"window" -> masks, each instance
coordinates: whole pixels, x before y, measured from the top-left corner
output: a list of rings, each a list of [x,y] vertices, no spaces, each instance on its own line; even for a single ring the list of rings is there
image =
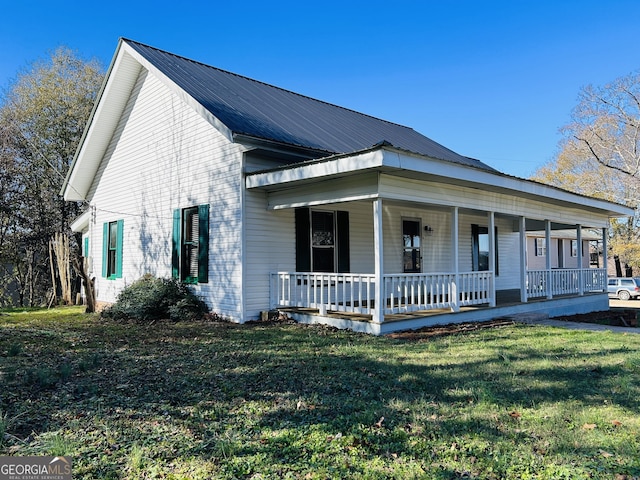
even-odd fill
[[[296,242],[296,272],[337,272],[344,273],[349,272],[350,266],[349,239],[349,223],[348,212],[344,211],[311,210],[307,208],[297,208],[295,212]]]
[[[472,255],[473,271],[489,271],[489,240],[488,227],[476,225],[472,225]],[[498,244],[497,240],[498,236],[498,231],[496,226],[494,231],[495,251],[495,275],[499,275],[498,252]]]
[[[336,248],[335,241],[335,216],[334,212],[322,211],[311,211],[311,234],[312,264],[314,272],[334,272]]]
[[[571,256],[573,257],[577,257],[578,249],[578,241],[576,240],[571,240]]]
[[[534,239],[535,245],[535,256],[546,256],[546,239],[544,238],[536,238]]]
[[[172,276],[186,283],[208,283],[209,216],[209,205],[200,205],[182,209],[174,209],[173,220],[172,253]]]
[[[421,224],[419,220],[407,219],[402,219],[403,239],[403,273],[417,273],[421,272]]]
[[[123,239],[123,220],[118,220],[112,222],[104,223],[103,228],[103,277],[110,279],[122,278],[122,261]]]

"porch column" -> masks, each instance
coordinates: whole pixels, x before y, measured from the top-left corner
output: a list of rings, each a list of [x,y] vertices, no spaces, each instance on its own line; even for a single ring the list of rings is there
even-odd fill
[[[527,246],[526,231],[526,217],[519,217],[519,230],[520,252],[520,276],[521,302],[526,304],[527,300],[527,274],[526,251]]]
[[[581,224],[576,225],[577,233],[577,251],[578,275],[578,295],[584,295],[583,260],[582,230]]]
[[[450,300],[451,304],[451,308],[453,312],[459,312],[460,308],[459,303],[459,291],[458,287],[459,283],[459,207],[453,207],[451,214],[452,219],[451,230],[451,243],[453,247],[452,252],[452,263],[453,281],[451,287],[451,296]]]
[[[553,282],[551,266],[551,258],[550,254],[551,250],[551,223],[549,220],[545,220],[545,236],[546,252],[545,263],[547,282],[547,299],[553,298]]]
[[[375,306],[372,320],[375,324],[384,322],[384,311],[386,304],[384,280],[383,258],[383,218],[382,199],[378,198],[373,201],[374,244],[374,271],[375,281],[374,290]]]
[[[604,282],[603,291],[607,293],[608,287],[608,228],[604,227],[606,228],[602,228],[602,240],[603,260],[604,278]]]
[[[488,214],[488,228],[489,250],[489,271],[491,271],[493,276],[491,280],[489,293],[490,297],[489,300],[489,307],[496,307],[496,288],[495,284],[496,274],[496,267],[495,256],[496,248],[495,227],[495,212],[491,211]]]

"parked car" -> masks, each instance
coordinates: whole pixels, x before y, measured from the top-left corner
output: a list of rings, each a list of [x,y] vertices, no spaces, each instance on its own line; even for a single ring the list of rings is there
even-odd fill
[[[608,278],[608,296],[620,299],[621,300],[628,300],[634,298],[638,298],[640,295],[640,278],[615,277],[613,278]]]

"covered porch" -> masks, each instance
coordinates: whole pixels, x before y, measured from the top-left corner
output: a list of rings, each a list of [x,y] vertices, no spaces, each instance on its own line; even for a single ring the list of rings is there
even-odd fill
[[[607,309],[606,264],[594,268],[589,265],[589,252],[583,250],[582,229],[599,233],[601,250],[606,253],[608,218],[612,216],[611,203],[583,197],[532,182],[420,157],[388,147],[380,147],[370,151],[254,173],[247,176],[247,188],[266,191],[267,210],[297,210],[313,216],[313,211],[341,213],[350,223],[346,249],[352,259],[350,264],[335,260],[326,272],[313,268],[273,271],[269,275],[269,309],[284,310],[297,321],[328,324],[377,334],[434,324],[487,319],[516,312],[541,312],[551,316]],[[542,233],[547,245],[551,245],[552,231],[561,229],[575,231],[575,258],[570,258],[561,265],[553,261],[551,248],[543,252],[544,265],[528,260],[528,243],[532,232]],[[311,257],[316,237],[333,239],[318,248],[339,247],[338,231],[314,233],[312,217],[303,229],[310,229]],[[352,261],[366,249],[369,256],[366,261]],[[301,248],[296,239],[296,256]],[[296,235],[302,230],[296,222]]]
[[[370,321],[376,321],[380,312],[383,321],[394,315],[431,311],[458,312],[465,307],[496,307],[545,299],[562,298],[605,292],[606,278],[604,269],[587,268],[583,269],[565,269],[546,271],[528,271],[524,300],[521,289],[495,290],[493,272],[436,273],[432,274],[387,274],[382,276],[383,286],[382,297],[376,297],[375,274],[358,274],[279,272],[271,274],[271,308],[316,309],[321,316],[330,313],[344,313],[370,317]],[[376,305],[376,298],[384,298],[380,305]]]

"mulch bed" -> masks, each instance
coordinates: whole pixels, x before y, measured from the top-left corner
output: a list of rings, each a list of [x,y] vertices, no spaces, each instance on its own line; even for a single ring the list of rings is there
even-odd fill
[[[391,333],[386,335],[387,337],[401,340],[416,341],[428,339],[434,337],[450,335],[490,328],[495,328],[515,325],[515,321],[502,319],[480,322],[472,322],[424,327],[414,330]]]
[[[593,312],[569,316],[555,317],[558,320],[585,323],[595,323],[613,326],[636,327],[638,326],[638,318],[637,320],[638,311],[634,309],[612,309],[607,311]]]
[[[391,338],[410,341],[418,341],[440,336],[453,335],[461,333],[483,329],[510,326],[514,325],[516,322],[502,318],[483,322],[472,322],[456,324],[440,325],[425,327],[419,329],[397,332],[386,335]],[[637,311],[633,309],[613,309],[608,311],[595,312],[557,317],[553,319],[582,323],[595,323],[615,326],[638,327]]]

